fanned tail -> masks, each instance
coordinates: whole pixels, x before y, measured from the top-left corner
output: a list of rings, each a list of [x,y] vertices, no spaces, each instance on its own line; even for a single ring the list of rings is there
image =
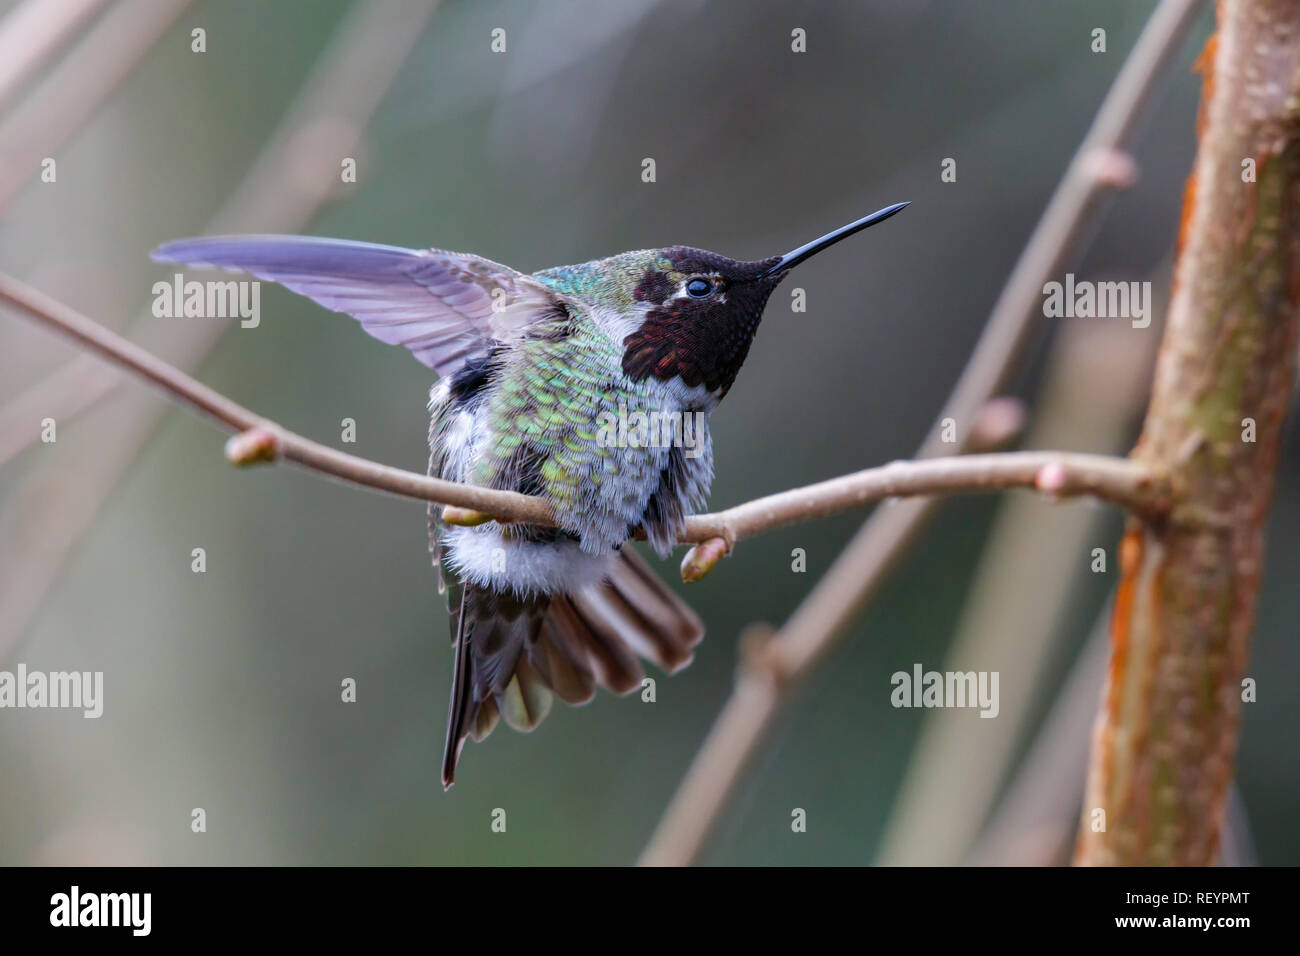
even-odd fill
[[[442,775],[444,786],[450,788],[465,739],[483,740],[501,718],[518,731],[532,731],[549,712],[554,695],[575,706],[592,700],[597,683],[621,695],[637,689],[646,675],[638,657],[646,658],[671,674],[690,663],[695,645],[703,638],[703,625],[692,609],[656,577],[629,545],[611,559],[608,575],[600,585],[567,595],[519,598],[462,583],[459,598],[451,603],[455,637],[455,661]]]

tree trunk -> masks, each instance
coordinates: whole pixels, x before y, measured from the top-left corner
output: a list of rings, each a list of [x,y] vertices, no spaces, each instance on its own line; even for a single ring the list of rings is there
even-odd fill
[[[1146,422],[1133,458],[1164,470],[1172,485],[1174,507],[1158,528],[1131,518],[1120,548],[1121,577],[1113,616],[1111,661],[1096,725],[1076,858],[1082,864],[1160,865],[1213,863],[1235,757],[1249,646],[1280,439],[1293,386],[1300,310],[1300,0],[1221,0],[1217,36],[1207,45],[1198,155],[1186,193],[1175,288]]]

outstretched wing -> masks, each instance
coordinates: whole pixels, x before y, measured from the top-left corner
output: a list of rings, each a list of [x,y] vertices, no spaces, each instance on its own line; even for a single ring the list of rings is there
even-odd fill
[[[530,324],[565,308],[563,296],[528,276],[479,256],[435,250],[420,250],[354,241],[296,236],[250,235],[191,238],[164,243],[150,255],[155,261],[238,270],[280,284],[330,309],[352,315],[370,335],[386,343],[406,347],[424,364],[446,377],[466,362],[485,355],[494,343],[514,339]]]

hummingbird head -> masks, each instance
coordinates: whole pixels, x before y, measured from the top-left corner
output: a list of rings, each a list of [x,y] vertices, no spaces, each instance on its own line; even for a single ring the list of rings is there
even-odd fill
[[[683,245],[615,256],[616,271],[623,274],[630,289],[630,306],[643,314],[642,322],[624,337],[623,372],[634,381],[652,377],[665,381],[679,378],[689,390],[702,389],[717,401],[727,393],[744,362],[770,294],[795,266],[844,238],[896,214],[909,203],[898,203],[858,220],[780,256],[754,261],[743,261]]]

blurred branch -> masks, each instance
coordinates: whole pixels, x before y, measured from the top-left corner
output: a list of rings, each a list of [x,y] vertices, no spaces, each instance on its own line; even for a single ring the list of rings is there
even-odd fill
[[[968,597],[941,671],[999,671],[1001,703],[997,721],[967,720],[967,714],[948,709],[927,710],[876,859],[883,865],[953,865],[961,862],[979,832],[1024,738],[1028,736],[1034,711],[1047,692],[1044,679],[1067,631],[1080,577],[1090,577],[1088,569],[1102,513],[1095,509],[1051,509],[1024,495],[1001,503],[968,591]],[[1134,329],[1127,323],[1081,323],[1065,326],[1054,343],[1036,405],[1033,426],[1023,443],[1026,448],[1076,447],[1108,453],[1125,449],[1148,398],[1159,329]],[[1082,750],[1076,756],[1080,780],[1065,818],[1072,821],[1080,796],[1087,741],[1085,719]],[[1170,255],[1153,286],[1168,289]],[[1151,314],[1163,316],[1168,302],[1158,293]]]
[[[55,70],[49,80],[0,125],[0,210],[4,209],[39,172],[41,159],[54,154],[79,130],[148,53],[192,0],[140,0],[119,4],[111,9]],[[12,99],[38,68],[105,4],[106,0],[71,0],[53,5],[45,0],[28,0],[0,23],[0,108]],[[61,421],[93,405],[104,392],[99,386],[116,378],[94,363],[89,369],[76,362],[69,362],[0,407],[0,467],[29,447],[39,434],[38,422],[46,416]]]
[[[1055,498],[1086,494],[1123,506],[1149,519],[1158,519],[1167,509],[1167,490],[1151,470],[1121,458],[1049,451],[1005,453],[893,463],[742,504],[718,513],[689,518],[683,541],[704,542],[718,537],[728,543],[798,521],[829,515],[890,497],[1031,487]],[[456,483],[383,465],[329,448],[287,430],[240,405],[107,328],[13,278],[0,273],[0,302],[8,303],[89,350],[162,389],[168,395],[205,414],[240,437],[228,446],[228,456],[237,464],[284,459],[353,483],[403,496],[469,509],[500,520],[555,526],[545,499],[510,492]]]
[[[302,91],[236,190],[205,230],[211,232],[300,230],[339,187],[339,159],[358,147],[364,130],[437,7],[437,0],[398,0],[393,3],[356,5],[348,14],[302,84]],[[94,359],[80,355],[54,374],[53,387],[40,393],[56,400],[42,412],[62,424],[82,409],[96,409],[95,427],[72,452],[41,465],[11,498],[0,518],[0,660],[6,659],[104,503],[156,428],[164,409],[152,395],[111,395],[123,376]],[[140,342],[181,368],[196,368],[225,330],[220,323],[189,324],[152,321],[147,310],[138,322]],[[5,416],[6,425],[22,425],[29,444],[40,433],[32,422],[18,423]],[[13,449],[16,443],[0,436],[0,448]]]
[[[10,12],[0,24],[0,110],[5,106],[41,66],[61,48],[87,22],[106,4],[107,0],[66,0],[55,5],[43,0],[27,0]]]
[[[920,499],[874,513],[770,644],[782,679],[773,682],[763,668],[742,666],[734,692],[702,746],[641,858],[643,865],[683,865],[696,861],[722,810],[787,697],[789,685],[801,679],[832,647],[857,610],[869,600],[931,515],[936,503]],[[1202,4],[1197,0],[1162,0],[1138,39],[1002,291],[973,354],[939,419],[952,418],[959,428],[957,447],[943,445],[938,422],[921,448],[919,457],[930,457],[944,450],[962,452],[971,445],[971,425],[984,405],[1006,386],[1041,307],[1042,284],[1073,254],[1102,193],[1131,184],[1131,167],[1124,152],[1139,114]]]
[[[202,231],[208,233],[293,231],[304,226],[339,189],[339,158],[356,152],[366,125],[389,89],[402,62],[438,5],[438,0],[405,0],[376,7],[364,6],[353,11],[305,81],[297,99],[232,196]],[[116,369],[79,355],[18,395],[0,411],[0,467],[37,441],[39,418],[51,417],[64,426],[87,410],[98,407],[124,380]],[[220,324],[192,327],[155,323],[147,313],[137,323],[141,343],[183,368],[194,368],[209,352],[225,329]],[[0,168],[0,201],[3,205],[3,172]]]
[[[1106,667],[1109,600],[1059,690],[1005,791],[962,862],[976,866],[1053,866],[1067,864],[1085,782],[1089,736]]]
[[[1044,280],[1062,271],[1094,216],[1102,196],[1133,184],[1136,170],[1126,150],[1136,123],[1197,13],[1204,7],[1204,0],[1161,0],[1131,51],[994,305],[989,321],[940,418],[953,417],[959,424],[990,397],[1005,388],[1032,328],[1031,319],[1042,316],[1042,295]],[[936,429],[929,435],[922,454],[945,453]]]
[[[55,153],[73,134],[80,130],[189,4],[191,0],[136,0],[115,5],[58,67],[47,83],[0,125],[0,209],[40,172],[40,160]],[[45,12],[55,5],[44,3]]]
[[[963,862],[971,866],[1053,866],[1068,863],[1084,789],[1092,725],[1107,667],[1111,608],[1108,602],[1060,689],[1006,791]],[[1248,866],[1259,865],[1249,820],[1238,788],[1234,785],[1229,795],[1224,837],[1216,863],[1225,866]]]
[[[1121,579],[1111,623],[1112,655],[1095,732],[1075,861],[1103,865],[1210,865],[1216,856],[1235,760],[1246,666],[1278,455],[1294,380],[1300,325],[1300,41],[1298,0],[1225,0],[1219,4],[1219,31],[1208,47],[1199,149],[1186,192],[1175,286],[1147,418],[1133,460],[1168,469],[1177,490],[1177,503],[1164,526],[1130,523],[1121,545]],[[1244,177],[1243,160],[1253,160],[1256,177]]]

